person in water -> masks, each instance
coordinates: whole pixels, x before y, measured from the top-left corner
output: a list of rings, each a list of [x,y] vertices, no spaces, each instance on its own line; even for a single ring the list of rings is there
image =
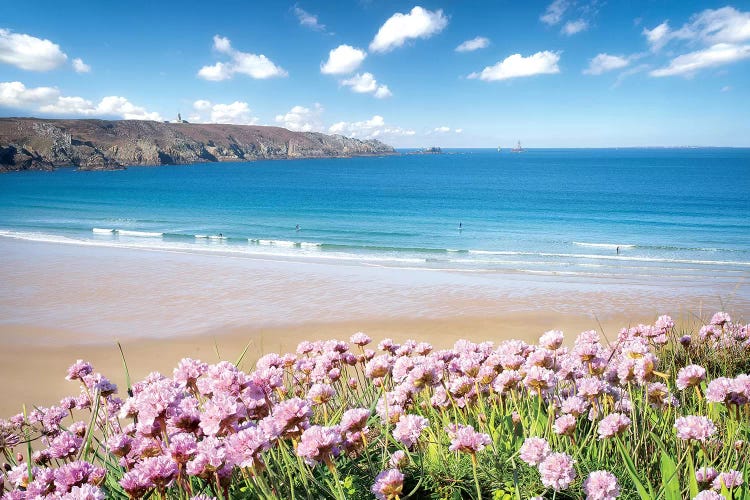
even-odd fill
[[[223,233],[219,233],[219,238],[223,238]]]
[[[301,229],[299,224],[297,224],[295,228],[296,231],[300,231],[300,229]]]
[[[616,254],[619,255],[619,248],[621,247],[617,246],[616,249]]]
[[[462,222],[459,222],[459,224],[458,229],[461,230],[462,230]]]

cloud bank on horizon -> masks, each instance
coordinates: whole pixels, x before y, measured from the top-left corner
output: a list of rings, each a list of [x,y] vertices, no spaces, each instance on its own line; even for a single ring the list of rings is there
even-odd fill
[[[491,12],[478,13],[461,4],[440,8],[399,3],[403,8],[366,4],[335,9],[311,2],[266,7],[256,14],[227,21],[220,31],[206,35],[199,18],[186,15],[179,37],[168,39],[168,47],[131,44],[110,37],[100,47],[91,45],[86,33],[60,29],[54,16],[36,10],[37,26],[24,26],[24,9],[0,23],[0,115],[24,113],[53,117],[90,117],[159,120],[175,116],[178,109],[193,122],[278,125],[292,130],[337,133],[363,138],[379,138],[400,145],[416,145],[439,138],[449,145],[484,145],[502,133],[507,142],[511,133],[551,138],[550,144],[580,143],[587,133],[601,141],[632,134],[626,141],[643,142],[657,127],[643,126],[642,136],[624,127],[650,116],[664,128],[682,122],[679,103],[695,97],[728,120],[749,108],[735,97],[750,84],[750,10],[707,1],[706,8],[693,11],[683,3],[649,8],[636,2],[614,7],[599,0],[555,0],[545,6],[504,6],[502,26],[496,27]],[[607,120],[616,108],[623,114],[622,129]],[[750,136],[749,125],[732,136],[735,143]],[[581,103],[571,117],[566,101]],[[594,92],[601,103],[595,106],[585,101]],[[595,134],[585,120],[602,125]],[[634,109],[625,109],[618,103],[630,102]],[[676,135],[661,134],[680,144]],[[679,130],[690,139],[692,131]],[[139,76],[139,67],[150,69]]]

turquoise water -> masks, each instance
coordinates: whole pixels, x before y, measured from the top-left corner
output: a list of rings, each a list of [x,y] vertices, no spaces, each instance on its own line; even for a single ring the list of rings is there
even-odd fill
[[[165,166],[106,172],[79,172],[65,168],[54,172],[25,172],[0,175],[0,237],[83,245],[114,246],[253,257],[473,272],[501,272],[593,276],[690,279],[699,276],[734,282],[750,276],[750,149],[620,149],[564,150],[540,149],[518,154],[488,150],[448,150],[449,154]]]

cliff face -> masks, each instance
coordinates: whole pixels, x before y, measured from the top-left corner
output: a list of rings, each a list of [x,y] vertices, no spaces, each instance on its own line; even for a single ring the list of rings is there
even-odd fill
[[[132,165],[155,165],[226,161],[246,161],[262,159],[277,159],[343,157],[394,153],[394,148],[376,140],[361,140],[335,135],[307,132],[294,132],[277,127],[210,124],[167,123],[129,120],[118,121],[96,120],[52,120],[29,118],[0,118],[0,172],[22,170],[51,170],[57,167],[74,166],[81,170],[103,170],[123,168]]]

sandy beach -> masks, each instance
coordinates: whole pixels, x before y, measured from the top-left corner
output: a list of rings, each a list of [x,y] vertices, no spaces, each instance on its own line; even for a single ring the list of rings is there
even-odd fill
[[[670,314],[683,325],[696,324],[697,318],[722,307],[741,317],[750,311],[743,283],[731,290],[706,286],[684,289],[665,283],[575,280],[569,278],[439,272],[226,257],[26,242],[3,239],[0,244],[5,263],[0,268],[0,375],[5,381],[0,413],[6,416],[20,411],[22,405],[48,405],[79,390],[64,378],[66,368],[77,359],[86,359],[123,388],[126,381],[117,342],[121,342],[133,381],[157,370],[169,374],[180,358],[187,356],[213,362],[223,359],[234,360],[249,345],[242,367],[247,368],[263,353],[292,351],[302,339],[345,339],[360,330],[375,338],[418,339],[446,348],[459,338],[499,341],[510,338],[533,340],[549,329],[562,329],[570,340],[581,331],[595,329],[614,339],[620,327],[653,320],[660,314]]]

